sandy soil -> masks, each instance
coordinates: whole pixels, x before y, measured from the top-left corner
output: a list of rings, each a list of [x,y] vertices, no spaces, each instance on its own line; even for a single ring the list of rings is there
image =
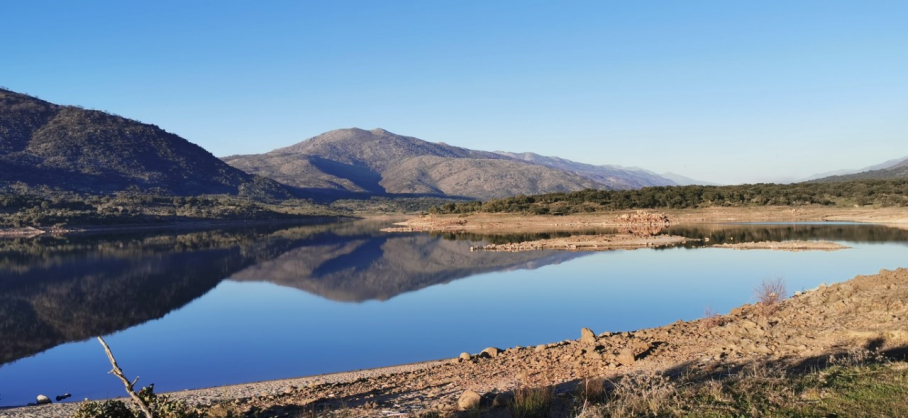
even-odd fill
[[[759,242],[750,242],[729,244],[729,243],[711,246],[711,248],[720,248],[742,250],[770,250],[796,252],[816,250],[823,251],[834,251],[852,248],[837,243],[826,241],[786,241],[782,242],[763,241]]]
[[[174,397],[200,406],[230,399],[229,406],[250,416],[268,417],[289,416],[312,410],[347,408],[357,416],[385,416],[430,410],[453,411],[461,394],[470,389],[488,397],[516,388],[520,382],[556,385],[558,393],[568,393],[582,378],[598,376],[616,380],[623,375],[645,371],[675,375],[725,370],[755,362],[771,361],[798,364],[857,349],[904,350],[908,347],[908,268],[867,276],[860,276],[845,282],[802,292],[776,305],[744,305],[724,315],[686,322],[680,321],[662,327],[628,332],[606,332],[598,335],[586,329],[577,334],[581,338],[532,347],[490,348],[479,354],[463,354],[458,358],[445,361],[309,378],[257,383],[172,393]],[[51,405],[47,406],[2,410],[0,415],[10,417],[64,417],[75,405]]]
[[[785,207],[758,207],[756,208],[715,208],[662,211],[670,218],[672,225],[701,223],[770,222],[821,222],[842,221],[876,223],[908,228],[908,210],[901,208],[844,208],[810,207],[799,208]],[[438,215],[413,218],[398,224],[401,231],[462,231],[492,233],[497,233],[602,228],[622,227],[621,215],[635,213],[635,211],[616,211],[599,213],[567,215],[563,216],[504,214]]]
[[[545,239],[508,244],[493,244],[477,247],[471,247],[471,250],[506,252],[544,250],[566,250],[589,251],[601,251],[619,249],[634,249],[650,247],[660,247],[685,243],[691,239],[679,236],[663,235],[642,237],[628,234],[600,234],[598,235],[579,235],[566,238],[559,238]]]

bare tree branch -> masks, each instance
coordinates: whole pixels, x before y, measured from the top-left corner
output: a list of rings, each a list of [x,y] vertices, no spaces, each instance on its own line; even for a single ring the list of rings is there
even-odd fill
[[[117,363],[112,352],[106,342],[99,335],[97,339],[103,347],[112,366],[112,370],[109,372],[119,378],[123,383],[127,392],[129,395],[142,411],[146,418],[154,418],[154,417],[148,405],[138,395],[134,390],[134,386],[137,382],[139,378],[137,376],[134,381],[130,383]]]

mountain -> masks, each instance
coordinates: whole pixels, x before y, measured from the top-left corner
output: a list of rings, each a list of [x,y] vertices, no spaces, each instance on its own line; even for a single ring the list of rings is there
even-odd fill
[[[880,164],[870,166],[859,169],[846,169],[815,174],[800,181],[809,181],[823,179],[831,177],[844,176],[866,172],[884,170],[897,167],[908,162],[908,156],[905,157],[889,160]]]
[[[47,187],[85,193],[108,193],[130,189],[178,195],[225,194],[267,198],[290,198],[290,190],[271,180],[256,177],[228,165],[197,145],[155,126],[98,111],[54,104],[26,95],[0,89],[0,186],[23,183],[31,187]]]
[[[694,185],[713,186],[717,186],[720,184],[697,180],[684,176],[669,172],[660,174],[660,176],[666,179],[670,180],[675,184],[681,186]]]
[[[837,182],[857,180],[876,180],[899,179],[904,179],[908,178],[908,159],[905,159],[887,168],[861,172],[853,174],[832,176],[818,179],[811,181],[818,182]]]
[[[439,196],[484,199],[517,195],[574,191],[589,188],[611,188],[608,185],[574,173],[555,168],[530,163],[492,152],[476,151],[399,135],[381,129],[365,130],[354,128],[330,131],[289,147],[277,149],[265,154],[229,156],[223,159],[228,164],[252,174],[268,177],[308,193],[320,193],[327,196],[372,195]]]
[[[629,189],[661,185],[675,185],[672,181],[645,170],[610,166],[598,166],[530,153],[489,152],[472,150],[395,134],[382,129],[365,130],[353,128],[330,131],[291,146],[274,150],[264,154],[228,156],[222,159],[229,164],[252,174],[268,177],[305,192],[337,197],[348,196],[352,194],[459,197],[481,199],[594,189]]]
[[[518,160],[574,173],[608,186],[613,189],[634,189],[652,186],[666,186],[677,185],[671,180],[645,170],[633,168],[628,168],[612,165],[594,165],[576,162],[556,157],[549,157],[529,152],[521,153],[515,153],[500,151],[496,151],[497,154]]]

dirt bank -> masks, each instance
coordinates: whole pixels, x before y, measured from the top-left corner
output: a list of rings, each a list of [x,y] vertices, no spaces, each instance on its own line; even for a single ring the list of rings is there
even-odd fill
[[[908,227],[908,211],[903,208],[832,208],[819,206],[802,208],[782,207],[735,208],[716,208],[673,210],[662,211],[671,220],[671,225],[703,223],[773,222],[860,222],[884,224],[900,227]],[[566,215],[562,216],[505,214],[435,215],[413,218],[407,221],[399,223],[399,231],[462,231],[492,233],[500,233],[601,228],[620,228],[625,225],[621,215],[633,215],[637,211],[616,211],[599,213]]]
[[[720,248],[742,250],[770,250],[796,252],[819,250],[820,251],[834,251],[852,248],[837,243],[825,241],[786,241],[782,242],[764,241],[759,242],[754,242],[736,243],[732,244],[728,243],[713,246],[710,248]]]
[[[563,238],[544,239],[507,244],[490,244],[485,246],[471,247],[471,250],[482,251],[508,252],[544,250],[604,251],[618,249],[634,249],[652,247],[660,247],[685,243],[691,239],[685,237],[668,235],[646,236],[638,236],[627,234],[601,234],[597,235],[580,235]]]
[[[456,410],[458,398],[468,389],[488,396],[515,389],[523,380],[556,385],[559,391],[570,391],[581,379],[596,376],[614,380],[631,373],[647,371],[676,375],[722,370],[760,361],[772,361],[796,364],[859,348],[879,350],[906,350],[908,340],[908,268],[867,276],[859,276],[849,281],[802,292],[776,305],[743,305],[727,314],[688,322],[679,321],[662,327],[628,332],[578,332],[579,340],[570,340],[532,347],[490,348],[483,353],[467,355],[447,361],[314,378],[257,383],[172,393],[175,398],[202,405],[228,400],[230,406],[250,416],[292,416],[302,411],[347,408],[359,416],[383,416],[433,410],[448,412]],[[65,416],[74,408],[71,404],[2,410],[0,415],[12,417]],[[452,357],[459,350],[452,346]]]

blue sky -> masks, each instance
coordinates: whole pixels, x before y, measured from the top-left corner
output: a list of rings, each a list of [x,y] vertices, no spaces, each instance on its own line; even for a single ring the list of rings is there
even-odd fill
[[[0,85],[55,102],[105,110],[153,124],[180,135],[218,155],[265,152],[340,127],[382,128],[432,141],[485,150],[528,151],[590,163],[635,166],[724,183],[791,180],[824,171],[865,166],[908,155],[908,7],[907,1],[479,1],[99,1],[0,2]]]

